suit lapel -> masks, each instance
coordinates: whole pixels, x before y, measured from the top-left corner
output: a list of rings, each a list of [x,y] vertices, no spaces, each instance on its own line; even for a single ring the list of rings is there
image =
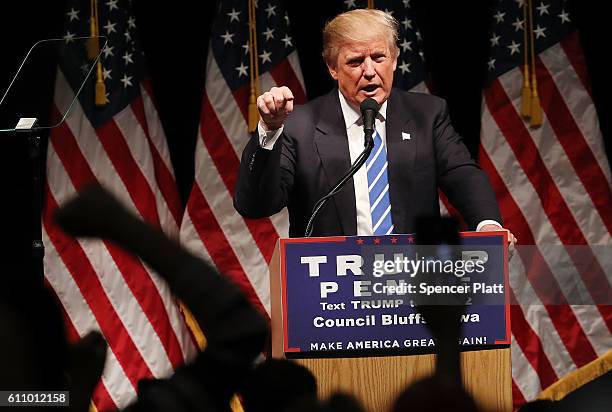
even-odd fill
[[[411,217],[412,200],[408,191],[401,183],[410,181],[413,175],[416,150],[417,136],[413,136],[410,140],[403,140],[401,132],[409,132],[410,122],[408,107],[404,106],[397,91],[393,90],[388,100],[386,126],[386,135],[388,166],[389,190],[390,200],[392,207],[392,219],[397,233],[405,233],[407,229],[406,224]]]
[[[322,103],[319,109],[319,120],[316,125],[314,141],[328,184],[326,192],[336,185],[349,169],[351,165],[347,134],[338,95],[338,90],[334,89]],[[353,180],[352,179],[330,200],[335,206],[339,221],[342,227],[342,232],[347,235],[353,235],[357,234],[355,197]]]

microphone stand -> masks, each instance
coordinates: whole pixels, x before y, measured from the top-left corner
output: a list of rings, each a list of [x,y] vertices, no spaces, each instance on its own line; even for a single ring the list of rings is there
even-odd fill
[[[364,132],[365,148],[351,166],[346,174],[342,178],[335,187],[318,201],[313,208],[313,211],[306,227],[305,233],[305,237],[311,237],[313,229],[313,224],[316,217],[320,210],[329,198],[330,198],[339,192],[341,188],[345,185],[348,180],[352,178],[359,169],[363,166],[370,154],[374,146],[372,135],[373,133],[373,129],[364,128]]]

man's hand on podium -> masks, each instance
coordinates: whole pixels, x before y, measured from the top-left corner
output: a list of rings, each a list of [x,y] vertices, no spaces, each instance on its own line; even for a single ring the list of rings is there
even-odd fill
[[[514,246],[516,245],[517,241],[516,237],[507,229],[501,227],[495,224],[486,224],[481,227],[479,231],[483,232],[490,231],[501,231],[499,230],[507,231],[508,233],[509,250],[512,251],[514,250]]]

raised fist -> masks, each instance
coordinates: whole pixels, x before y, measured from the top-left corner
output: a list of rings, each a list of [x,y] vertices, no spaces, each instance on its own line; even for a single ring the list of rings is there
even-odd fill
[[[293,102],[294,98],[293,94],[289,88],[285,86],[281,87],[272,87],[269,91],[264,93],[257,98],[257,105],[259,113],[261,117],[261,121],[263,128],[267,131],[279,129],[283,125],[286,118],[293,110]]]

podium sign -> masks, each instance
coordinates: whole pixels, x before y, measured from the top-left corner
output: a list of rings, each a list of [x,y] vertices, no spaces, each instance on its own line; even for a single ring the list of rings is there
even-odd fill
[[[370,354],[378,352],[404,354],[410,350],[432,351],[435,344],[422,317],[415,309],[415,303],[431,298],[435,304],[452,304],[459,297],[468,303],[466,312],[462,317],[463,334],[459,343],[465,347],[505,345],[510,343],[507,241],[506,232],[462,232],[462,243],[451,255],[449,246],[434,246],[435,253],[424,253],[422,247],[414,245],[414,237],[410,235],[396,235],[377,237],[345,237],[290,239],[278,240],[280,277],[272,276],[272,312],[282,314],[282,319],[273,319],[273,339],[275,356],[292,355],[315,356],[319,354],[338,356],[353,356],[364,351]]]

